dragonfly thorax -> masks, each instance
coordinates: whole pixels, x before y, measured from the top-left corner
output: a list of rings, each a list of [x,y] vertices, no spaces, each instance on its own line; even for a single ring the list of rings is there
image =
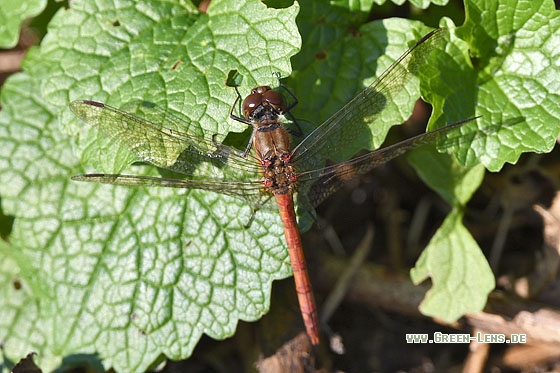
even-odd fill
[[[290,136],[287,130],[281,125],[274,126],[271,125],[261,132],[262,127],[255,126],[253,133],[253,147],[256,156],[260,162],[263,179],[263,185],[274,194],[284,194],[295,188],[295,182],[297,178],[294,167],[291,162],[291,151]]]

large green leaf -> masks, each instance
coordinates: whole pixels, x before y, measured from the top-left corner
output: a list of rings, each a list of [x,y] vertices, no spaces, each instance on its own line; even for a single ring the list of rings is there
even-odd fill
[[[466,313],[479,311],[486,305],[486,296],[494,287],[494,280],[493,273],[474,239],[461,222],[462,213],[456,208],[446,219],[418,260],[416,267],[411,270],[411,278],[416,285],[428,277],[432,278],[433,286],[427,293],[419,309],[425,314],[438,317],[451,322],[461,317]]]
[[[57,13],[40,48],[30,51],[24,65],[28,73],[14,76],[3,88],[0,136],[2,201],[5,212],[16,217],[10,241],[25,289],[33,295],[34,312],[1,315],[5,352],[16,360],[31,350],[38,351],[42,368],[52,371],[67,356],[78,353],[84,358],[102,358],[105,368],[114,367],[120,371],[143,371],[164,355],[173,359],[187,358],[203,333],[220,340],[233,334],[239,320],[256,320],[268,311],[271,282],[291,274],[278,215],[261,210],[249,229],[244,228],[254,207],[228,197],[207,193],[160,189],[130,188],[75,183],[68,178],[83,171],[80,163],[92,170],[119,171],[133,160],[126,150],[103,142],[103,135],[89,130],[67,110],[70,98],[92,98],[120,106],[129,100],[146,99],[175,110],[212,133],[226,134],[229,126],[240,131],[246,127],[228,121],[229,110],[236,96],[234,90],[225,86],[227,72],[235,68],[244,74],[249,85],[273,80],[272,71],[290,74],[289,57],[297,51],[300,41],[294,22],[298,6],[280,10],[268,9],[257,1],[214,1],[205,15],[186,2],[120,2],[116,9],[113,2],[74,1],[71,9]],[[133,167],[127,171],[139,174],[154,173],[153,167]],[[29,339],[37,325],[42,337]],[[81,163],[72,150],[83,154]]]

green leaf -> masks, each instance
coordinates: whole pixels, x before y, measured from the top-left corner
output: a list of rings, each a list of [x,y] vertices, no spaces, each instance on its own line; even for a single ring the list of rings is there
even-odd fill
[[[482,162],[490,171],[498,171],[506,162],[514,164],[523,152],[547,152],[551,150],[560,131],[560,109],[557,104],[560,95],[556,82],[560,80],[560,69],[556,63],[559,57],[557,34],[560,28],[560,18],[552,1],[542,1],[539,8],[531,1],[504,1],[487,6],[498,6],[481,12],[487,2],[467,2],[467,22],[453,34],[444,54],[426,70],[426,74],[433,77],[426,86],[425,96],[434,107],[430,126],[436,126],[470,117],[481,116],[478,120],[464,127],[463,133],[479,132],[470,143],[464,143],[455,153],[460,163],[469,166]],[[497,13],[504,16],[494,19],[478,19],[482,14],[494,17]],[[510,12],[517,7],[520,12]],[[471,59],[469,51],[474,54]]]
[[[445,5],[450,1],[448,0],[410,0],[410,3],[414,6],[420,9],[427,9],[431,4],[441,6]],[[402,3],[399,1],[393,1],[397,4]]]
[[[424,251],[411,272],[412,281],[417,284],[430,277],[434,286],[429,290],[420,306],[421,312],[426,315],[440,317],[449,323],[469,312],[478,312],[485,306],[488,294],[494,289],[495,285],[494,277],[490,268],[475,240],[461,222],[463,215],[459,209],[455,209],[447,217]]]
[[[19,274],[19,268],[15,260],[11,258],[7,251],[11,248],[5,241],[0,241],[0,279],[4,285],[0,290],[0,296],[2,300],[2,317],[0,320],[0,330],[7,331],[7,334],[12,335],[12,341],[19,345],[19,350],[24,352],[19,355],[11,353],[14,351],[5,351],[5,355],[16,356],[11,361],[7,359],[0,359],[0,367],[7,367],[12,368],[17,361],[31,351],[36,346],[41,346],[44,339],[44,330],[41,324],[32,322],[37,319],[38,305],[26,284],[22,280]]]
[[[453,157],[447,154],[438,153],[435,149],[425,146],[412,151],[408,158],[411,164],[416,168],[420,178],[440,195],[447,202],[453,206],[465,206],[482,182],[485,171],[484,167],[480,165],[469,168],[461,166]]]
[[[19,35],[20,27],[23,21],[27,18],[38,15],[47,5],[47,0],[27,0],[23,1],[19,0],[3,0],[0,9],[0,48],[11,48],[17,45]]]
[[[54,41],[45,52],[43,57],[58,65],[62,53],[68,65],[54,71],[52,77],[43,87],[47,98],[59,104],[67,104],[68,95],[73,99],[88,98],[119,107],[136,100],[145,100],[170,110],[190,123],[198,123],[206,132],[218,134],[215,140],[220,142],[230,130],[243,131],[247,126],[237,123],[231,123],[226,115],[236,97],[234,89],[224,89],[228,72],[235,68],[246,77],[246,88],[274,80],[272,73],[278,71],[285,75],[290,73],[289,59],[284,56],[296,53],[300,42],[299,35],[283,23],[284,19],[274,17],[285,12],[286,16],[295,16],[294,11],[278,11],[268,10],[257,2],[239,3],[226,1],[210,7],[207,14],[200,14],[192,7],[184,7],[165,2],[135,6],[126,2],[119,8],[94,9],[90,3],[83,10],[80,3],[74,4],[72,18],[59,25],[54,23],[50,33]],[[104,136],[92,130],[88,136],[79,136],[84,148],[83,161],[93,165],[97,171],[118,172],[136,158],[113,143],[100,145],[98,139]],[[83,131],[83,123],[68,118],[73,133]],[[77,42],[70,40],[66,35],[70,29],[77,35]],[[261,17],[252,17],[250,25],[243,14],[261,14]],[[160,19],[152,19],[160,12]]]
[[[68,147],[64,149],[56,145],[62,136],[52,136],[44,127],[49,124],[56,126],[55,116],[44,108],[39,97],[35,96],[35,101],[29,94],[38,91],[38,84],[34,85],[26,74],[22,73],[11,77],[4,86],[0,97],[3,107],[0,117],[0,180],[2,195],[2,206],[5,213],[16,217],[11,233],[10,243],[0,240],[0,275],[2,279],[0,302],[0,334],[5,341],[4,354],[14,363],[32,351],[40,351],[47,357],[43,360],[46,367],[54,367],[58,364],[52,360],[52,344],[48,344],[48,337],[54,330],[47,325],[41,315],[41,300],[49,299],[48,295],[42,292],[42,279],[39,272],[34,271],[33,258],[41,254],[41,239],[57,226],[52,217],[60,200],[57,195],[52,195],[40,187],[39,180],[49,180],[60,171],[61,164],[52,157],[45,157],[45,152],[36,150],[49,148],[53,151],[52,155],[72,156]],[[40,228],[29,229],[40,218],[55,224],[47,224]],[[56,190],[56,183],[51,186]],[[51,217],[50,221],[44,214]]]
[[[127,151],[103,142],[103,135],[86,129],[68,110],[69,98],[92,98],[120,106],[136,99],[150,100],[211,132],[223,137],[231,127],[239,131],[246,128],[227,119],[236,91],[225,86],[228,70],[239,69],[251,86],[259,82],[273,82],[272,71],[290,74],[289,58],[298,50],[300,40],[295,27],[296,6],[280,10],[268,9],[257,1],[240,2],[214,1],[205,15],[186,2],[120,2],[117,9],[112,2],[72,1],[72,9],[60,11],[53,19],[41,47],[30,51],[24,65],[27,73],[15,75],[3,87],[0,120],[0,181],[4,211],[16,217],[11,237],[15,261],[36,302],[35,312],[21,315],[21,328],[15,331],[2,324],[5,353],[16,361],[31,348],[39,353],[41,367],[50,372],[68,356],[78,354],[85,359],[102,359],[105,369],[112,367],[119,371],[144,371],[164,356],[175,359],[188,357],[203,333],[220,340],[233,334],[239,320],[253,321],[261,317],[269,309],[271,281],[292,275],[278,214],[260,210],[250,229],[244,229],[254,208],[232,198],[203,192],[91,185],[72,182],[69,177],[80,172],[80,163],[88,164],[91,170],[120,170],[131,162]],[[154,174],[154,167],[131,166],[128,173]],[[42,338],[38,341],[23,338],[39,326]],[[83,151],[83,163],[74,155]]]
[[[482,182],[481,164],[496,172],[507,162],[515,163],[524,151],[549,152],[554,145],[560,128],[558,103],[559,96],[556,81],[560,81],[560,69],[555,62],[559,57],[557,37],[560,22],[552,2],[542,2],[539,8],[528,2],[501,1],[490,4],[483,2],[467,2],[467,23],[451,35],[451,41],[446,48],[446,53],[425,68],[424,94],[434,107],[430,125],[436,126],[470,117],[481,116],[477,120],[467,124],[461,130],[463,137],[453,153],[459,163],[428,149],[417,150],[409,156],[421,178],[453,206],[463,207]],[[450,284],[462,283],[464,274],[460,271],[445,273],[446,269],[438,269],[439,274],[430,272],[435,267],[425,265],[435,249],[428,248],[416,264],[417,273],[432,273],[433,287],[422,308],[426,314],[439,316],[447,320],[453,320],[465,313],[483,310],[486,295],[482,290],[474,297],[475,290],[468,296],[476,302],[467,304],[463,302],[464,293],[451,291]],[[490,284],[491,271],[483,255],[472,255],[479,250],[474,240],[470,239],[453,248],[455,255],[469,258],[477,273]],[[446,234],[460,238],[467,230],[456,218],[453,224],[446,226]],[[512,12],[515,7],[528,10],[525,12]],[[475,58],[471,60],[466,51],[471,51]],[[433,239],[441,235],[442,226]],[[416,280],[420,281],[423,276],[415,275]],[[457,35],[469,43],[458,40]],[[494,19],[497,13],[504,16]]]

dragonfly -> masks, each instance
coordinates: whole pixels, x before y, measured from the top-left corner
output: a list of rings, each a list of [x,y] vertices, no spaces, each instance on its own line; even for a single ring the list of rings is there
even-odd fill
[[[138,115],[91,100],[72,101],[70,107],[77,117],[97,129],[105,136],[130,150],[140,161],[180,174],[182,177],[158,177],[120,174],[85,174],[72,177],[75,181],[92,182],[127,186],[187,188],[216,192],[244,199],[254,207],[254,211],[275,203],[284,226],[285,237],[294,277],[296,291],[306,332],[313,346],[320,344],[320,331],[315,301],[305,259],[294,206],[294,192],[305,208],[313,208],[344,184],[347,179],[365,173],[418,146],[434,143],[473,118],[462,121],[405,140],[390,146],[366,153],[342,163],[328,164],[326,159],[320,159],[320,167],[315,166],[317,158],[335,151],[341,144],[332,140],[354,131],[366,121],[372,121],[379,117],[387,102],[403,91],[405,83],[420,70],[427,58],[443,40],[446,30],[442,28],[430,32],[413,45],[370,85],[333,115],[301,140],[296,146],[292,146],[290,132],[283,124],[286,117],[298,100],[281,82],[277,90],[267,86],[254,87],[240,105],[242,117],[234,114],[234,108],[241,100],[239,92],[230,112],[230,117],[252,127],[252,133],[246,149],[242,150],[217,142],[215,134],[203,133],[196,124],[173,115],[146,102],[140,104],[142,115]],[[210,164],[215,171],[209,175],[196,171]],[[293,102],[288,105],[280,87],[288,92]]]

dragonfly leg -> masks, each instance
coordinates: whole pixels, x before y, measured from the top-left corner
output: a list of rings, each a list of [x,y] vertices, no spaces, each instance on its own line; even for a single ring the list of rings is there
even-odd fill
[[[237,97],[234,103],[231,108],[230,113],[230,118],[237,121],[248,125],[252,127],[255,125],[249,120],[245,118],[237,116],[233,112],[236,105],[241,102],[241,96],[239,91],[237,87],[234,87],[236,91],[237,95]],[[253,130],[252,133],[245,150],[242,154],[243,157],[246,158],[252,146],[254,135],[255,137],[255,130]],[[241,107],[239,107],[239,112],[241,112]]]
[[[207,155],[213,158],[222,157],[229,157],[230,154],[234,154],[240,157],[246,157],[245,152],[243,152],[235,148],[224,145],[216,141],[216,136],[219,134],[213,134],[212,137],[212,144],[216,147],[217,151],[213,153]]]
[[[296,128],[295,129],[291,128],[287,128],[288,132],[292,135],[298,137],[299,137],[303,136],[303,132],[299,124],[296,119],[291,113],[292,112],[286,112],[289,116],[293,125],[295,125]]]
[[[293,102],[284,110],[288,112],[294,108],[299,102],[295,94],[288,89],[285,85],[281,83],[280,78],[281,80],[281,76],[279,72],[274,72],[273,74],[278,80],[278,86],[283,89],[293,98]]]
[[[272,195],[266,195],[266,199],[262,200],[263,195],[261,195],[261,197],[257,203],[253,206],[253,210],[250,217],[248,221],[244,226],[245,229],[248,229],[253,221],[257,211],[260,210],[261,206],[265,205],[272,197]]]
[[[299,102],[296,95],[280,81],[281,77],[280,72],[274,72],[273,74],[278,80],[278,86],[284,90],[292,97],[293,101],[285,110],[285,113],[289,115],[292,122],[296,127],[295,130],[288,127],[288,132],[294,136],[300,137],[304,134],[299,124],[291,112],[290,112]]]
[[[251,136],[246,147],[245,151],[243,153],[243,157],[246,158],[252,146],[255,135],[256,130],[257,131],[256,127],[251,133]]]
[[[253,127],[253,123],[249,120],[243,117],[238,116],[233,113],[235,107],[239,102],[239,108],[238,110],[241,114],[241,96],[239,91],[237,87],[234,87],[236,91],[237,95],[237,97],[234,103],[231,108],[229,116],[230,116],[230,118],[239,122],[246,124]]]

